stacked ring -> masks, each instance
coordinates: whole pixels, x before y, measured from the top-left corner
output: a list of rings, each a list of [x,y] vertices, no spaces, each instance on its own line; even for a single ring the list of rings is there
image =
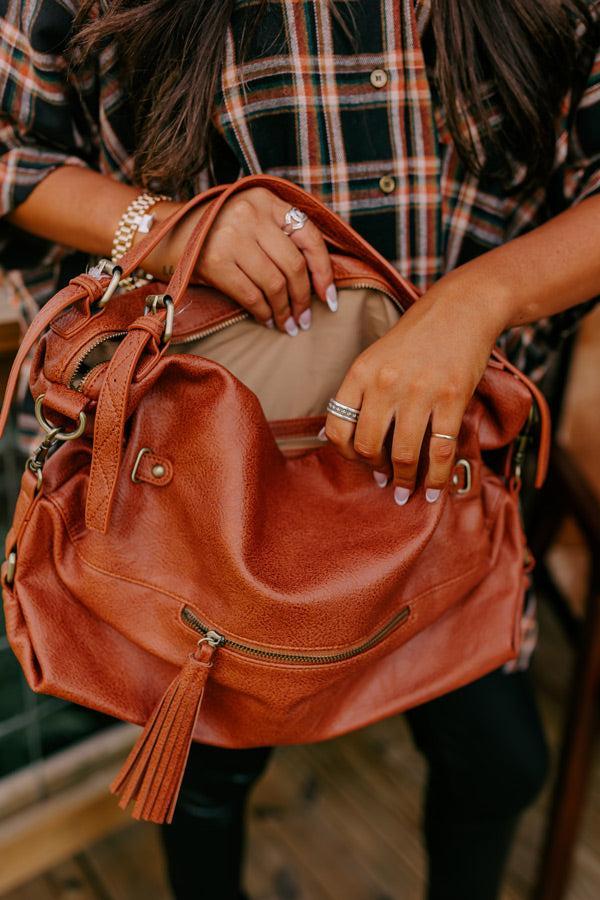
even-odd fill
[[[333,398],[331,398],[327,405],[327,412],[339,418],[357,424],[361,411],[340,403]]]

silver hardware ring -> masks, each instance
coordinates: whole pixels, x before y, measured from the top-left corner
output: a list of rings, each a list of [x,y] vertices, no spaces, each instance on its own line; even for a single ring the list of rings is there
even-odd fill
[[[35,415],[38,422],[43,429],[48,435],[52,434],[53,440],[68,441],[78,438],[84,433],[87,420],[86,414],[81,410],[79,414],[79,421],[77,426],[73,431],[68,432],[57,430],[56,426],[51,425],[45,418],[43,412],[43,402],[46,394],[42,393],[35,399]]]
[[[284,225],[282,229],[286,235],[290,235],[295,231],[302,229],[308,220],[308,216],[302,211],[295,207],[291,207],[285,215],[284,220]]]
[[[327,412],[339,418],[357,424],[361,411],[340,403],[333,398],[331,398],[327,405]]]
[[[452,477],[452,484],[457,488],[456,493],[462,495],[469,493],[472,487],[472,470],[469,461],[465,459],[458,459],[455,465],[455,469],[462,468],[464,473],[464,483],[462,487],[460,487],[460,479],[457,471],[455,471]]]
[[[112,279],[98,302],[99,308],[104,308],[113,296],[119,285],[123,272],[122,268],[111,261],[104,258],[98,261],[97,265],[89,268],[87,273],[93,278],[99,279],[104,274],[110,274]]]
[[[167,294],[151,294],[146,297],[144,315],[156,314],[159,308],[166,308],[165,326],[162,338],[162,343],[165,344],[171,340],[173,332],[175,311],[173,299]]]

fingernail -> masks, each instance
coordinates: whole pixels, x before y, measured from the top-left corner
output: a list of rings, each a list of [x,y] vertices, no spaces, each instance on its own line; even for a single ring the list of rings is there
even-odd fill
[[[426,489],[426,498],[427,502],[432,503],[436,502],[439,498],[441,494],[441,490],[435,489]]]
[[[337,290],[334,284],[332,284],[327,287],[326,292],[326,299],[329,309],[333,312],[337,311],[338,307],[338,299]]]
[[[387,484],[388,478],[386,474],[375,470],[373,473],[373,477],[376,483],[380,488],[384,488]]]
[[[270,329],[274,329],[275,326],[273,318],[269,318],[265,323],[266,327]]]
[[[394,499],[397,505],[402,506],[406,504],[409,499],[411,491],[407,488],[401,487],[396,487],[394,491]]]
[[[310,308],[303,311],[303,313],[299,317],[298,321],[302,330],[307,331],[311,327],[312,317],[312,313]]]
[[[328,439],[326,435],[325,428],[324,426],[319,432],[317,436],[320,441],[326,442]]]
[[[299,331],[294,319],[290,315],[284,324],[284,328],[287,333],[292,337],[298,335]]]

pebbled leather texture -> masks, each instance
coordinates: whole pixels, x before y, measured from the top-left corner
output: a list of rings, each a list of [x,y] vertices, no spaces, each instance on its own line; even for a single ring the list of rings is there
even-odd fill
[[[169,821],[191,739],[230,748],[317,741],[337,735],[426,701],[481,676],[517,655],[525,584],[524,541],[515,489],[504,477],[504,462],[536,401],[541,424],[537,482],[543,479],[548,452],[549,418],[544,400],[525,377],[495,353],[468,408],[458,442],[458,457],[469,462],[472,483],[466,492],[465,467],[457,467],[457,483],[436,505],[426,503],[421,481],[410,503],[400,510],[374,482],[367,466],[342,459],[330,446],[314,440],[323,417],[291,413],[287,420],[267,421],[258,396],[218,361],[183,352],[186,339],[239,317],[240,308],[214,290],[186,284],[201,243],[222,198],[253,184],[267,184],[315,217],[331,243],[337,287],[382,290],[402,307],[418,301],[418,293],[344,223],[293,185],[259,176],[210,192],[214,202],[202,219],[169,286],[151,286],[115,296],[101,312],[96,304],[109,280],[81,276],[41,310],[24,341],[11,376],[0,428],[27,350],[38,343],[31,374],[32,394],[45,393],[44,415],[60,425],[85,409],[89,424],[81,438],[64,444],[45,463],[41,491],[27,469],[5,552],[17,552],[16,574],[9,585],[5,563],[2,573],[7,634],[31,687],[148,726],[114,789],[135,802],[135,814],[156,821]],[[143,316],[145,296],[163,289],[177,300],[174,339],[169,348],[161,343],[164,315]],[[210,668],[200,668],[191,658],[200,639],[200,653],[211,656]],[[126,261],[125,272],[139,264],[144,241]],[[218,645],[206,649],[206,629],[218,632]],[[318,379],[318,356],[309,376]]]

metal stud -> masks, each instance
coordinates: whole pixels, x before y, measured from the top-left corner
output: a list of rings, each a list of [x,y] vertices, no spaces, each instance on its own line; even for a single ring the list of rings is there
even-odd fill
[[[151,472],[152,476],[158,479],[162,478],[165,474],[165,467],[161,464],[155,464],[152,468]]]

